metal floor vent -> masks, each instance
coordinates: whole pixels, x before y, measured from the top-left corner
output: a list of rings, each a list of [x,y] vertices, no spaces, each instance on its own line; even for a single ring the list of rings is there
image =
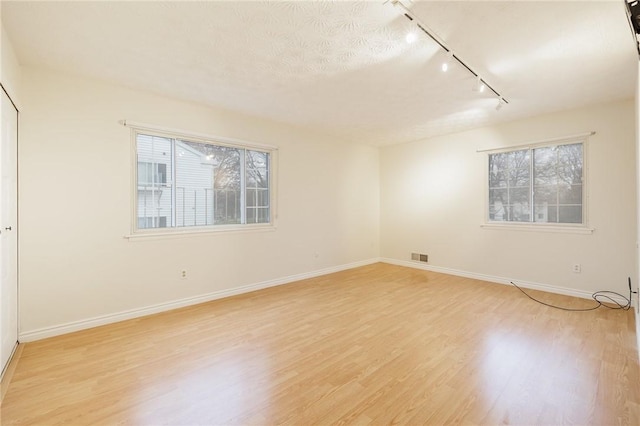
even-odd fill
[[[426,262],[424,263],[428,262],[428,256],[427,254],[411,253],[411,260],[415,261]]]

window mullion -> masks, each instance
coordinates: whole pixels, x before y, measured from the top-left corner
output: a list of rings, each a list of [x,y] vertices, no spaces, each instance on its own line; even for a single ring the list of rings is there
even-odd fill
[[[241,224],[246,224],[246,161],[246,149],[239,149],[240,167],[240,196]]]
[[[560,215],[560,194],[559,171],[558,173],[559,165],[559,152],[560,151],[556,150],[555,155],[555,165],[554,172],[555,184],[556,218],[557,222],[561,224]]]
[[[530,168],[529,175],[529,185],[530,189],[529,193],[530,201],[530,218],[529,222],[535,222],[535,161],[535,150],[530,148],[529,153],[530,159],[529,164]]]
[[[507,170],[507,201],[508,211],[507,209],[508,217],[508,221],[514,221],[514,205],[512,197],[513,190],[512,183],[513,168],[511,165]]]
[[[171,150],[170,154],[171,158],[171,177],[172,175],[171,184],[171,226],[173,227],[177,226],[177,220],[176,216],[177,208],[177,193],[176,164],[177,160],[176,139],[171,139],[171,145],[170,143]]]
[[[151,221],[152,223],[155,216],[156,204],[156,190],[154,186],[153,179],[152,175],[150,180],[151,188]],[[147,167],[147,181],[149,177],[149,170],[150,168],[152,173],[153,169],[153,166],[155,162],[155,141],[156,140],[152,139],[151,148],[151,155],[152,159],[149,167]]]

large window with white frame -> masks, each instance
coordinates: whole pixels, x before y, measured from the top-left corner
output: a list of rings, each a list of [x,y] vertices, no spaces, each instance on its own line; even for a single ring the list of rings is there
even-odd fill
[[[499,223],[561,224],[569,226],[586,225],[584,206],[585,192],[584,166],[585,162],[585,140],[567,142],[488,153],[488,223]]]
[[[134,231],[161,228],[165,230],[196,227],[215,229],[272,225],[272,150],[171,135],[167,133],[133,129],[136,158],[135,185],[135,199],[136,217]]]

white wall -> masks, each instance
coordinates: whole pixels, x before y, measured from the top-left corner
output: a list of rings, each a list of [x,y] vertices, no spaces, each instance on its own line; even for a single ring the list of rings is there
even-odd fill
[[[21,118],[19,172],[21,243],[20,272],[20,309],[22,341],[93,325],[90,319],[250,285],[378,258],[379,248],[379,150],[362,145],[339,145],[329,138],[279,124],[152,95],[109,84],[23,67],[23,108]],[[128,240],[122,237],[130,232],[131,208],[131,163],[130,130],[117,123],[123,119],[278,146],[278,219],[276,231],[214,234],[164,239]],[[189,272],[186,280],[179,278],[182,268]]]
[[[408,144],[387,147],[381,150],[381,251],[383,258],[403,262],[409,260],[411,252],[427,253],[431,267],[446,268],[456,273],[487,276],[499,282],[511,279],[536,285],[573,290],[575,294],[610,289],[628,296],[627,276],[637,283],[636,234],[636,194],[634,102],[629,100],[547,115]],[[590,138],[588,157],[588,203],[589,225],[596,230],[590,235],[486,229],[480,227],[484,220],[487,154],[475,152],[480,149],[510,146],[526,142],[586,132],[598,132]],[[575,263],[582,264],[582,274],[573,273],[571,267]]]
[[[430,265],[457,272],[518,280],[585,292],[612,290],[625,293],[627,275],[637,283],[636,227],[635,116],[633,101],[618,102],[538,117],[418,142],[377,149],[359,145],[338,145],[330,138],[276,123],[187,103],[100,82],[23,66],[20,155],[20,309],[22,341],[63,332],[115,319],[123,312],[145,313],[145,308],[234,289],[375,259],[380,253],[384,259],[407,261],[412,250],[430,254]],[[131,208],[131,156],[129,130],[116,122],[124,119],[279,146],[278,226],[276,231],[225,234],[129,241],[122,237],[130,232]],[[486,155],[475,150],[596,130],[589,147],[589,218],[595,233],[587,235],[490,230],[483,228]],[[571,273],[571,264],[582,263],[582,274]],[[179,278],[182,268],[189,272],[186,281]]]
[[[0,31],[0,81],[5,89],[16,105],[20,106],[20,67],[16,57],[10,40],[5,30],[3,24]]]

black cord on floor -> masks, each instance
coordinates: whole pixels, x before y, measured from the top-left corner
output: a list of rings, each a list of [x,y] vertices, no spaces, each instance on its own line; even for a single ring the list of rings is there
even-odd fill
[[[610,291],[598,291],[592,294],[592,297],[597,304],[593,307],[589,308],[581,309],[566,308],[546,303],[535,298],[530,295],[512,281],[511,284],[532,300],[541,304],[549,307],[566,311],[580,312],[591,311],[603,307],[610,309],[616,309],[629,310],[631,307],[631,303],[632,293],[638,293],[631,290],[631,280],[629,276],[629,298],[628,298],[616,292]],[[620,304],[619,302],[612,297],[614,295],[627,301],[625,305]],[[608,306],[603,303],[609,302],[617,306]]]

